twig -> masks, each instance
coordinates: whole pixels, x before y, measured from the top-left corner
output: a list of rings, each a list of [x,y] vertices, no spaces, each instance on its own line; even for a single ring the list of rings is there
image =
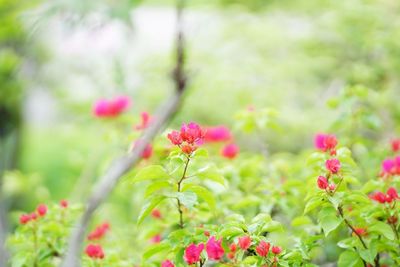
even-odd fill
[[[187,178],[186,175],[188,167],[190,160],[190,156],[188,156],[187,159],[182,176],[178,182],[177,185],[177,190],[179,194],[181,191],[181,185],[183,181],[183,180]],[[183,217],[182,204],[179,198],[177,198],[177,202],[179,214],[180,218],[179,223],[180,228],[184,228]]]
[[[170,120],[177,111],[181,103],[183,93],[186,88],[186,77],[184,71],[184,48],[183,39],[182,20],[183,0],[178,3],[177,14],[177,23],[178,27],[177,36],[177,61],[173,76],[176,89],[174,95],[161,106],[155,116],[155,120],[142,134],[141,140],[135,148],[127,155],[115,160],[111,165],[108,170],[100,179],[100,181],[93,191],[87,203],[85,211],[77,223],[70,236],[66,255],[61,264],[62,267],[76,267],[80,266],[80,261],[82,245],[89,222],[94,212],[105,200],[114,188],[123,175],[129,171],[141,158],[141,155],[146,146]]]

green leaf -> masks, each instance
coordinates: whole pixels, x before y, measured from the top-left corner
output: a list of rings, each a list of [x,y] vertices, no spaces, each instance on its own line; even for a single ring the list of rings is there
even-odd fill
[[[342,221],[343,220],[336,215],[336,211],[334,208],[330,207],[324,207],[319,213],[318,218],[319,224],[323,230],[325,235],[326,236],[327,236],[341,224]]]
[[[225,238],[230,238],[238,236],[244,234],[244,230],[238,227],[225,227],[219,234],[219,235]]]
[[[212,181],[216,182],[224,186],[225,186],[225,179],[216,167],[215,165],[209,165],[205,167],[201,169],[200,169],[196,175],[198,177],[201,179],[208,179]]]
[[[362,260],[358,254],[353,251],[348,250],[341,253],[341,254],[338,261],[338,267],[362,267],[364,266]]]
[[[171,248],[170,244],[166,242],[163,242],[156,244],[149,247],[143,254],[143,259],[146,260],[155,255],[156,254],[170,250]]]
[[[165,199],[165,196],[155,196],[146,203],[142,208],[139,214],[137,224],[141,224],[143,221],[151,212],[157,205]]]
[[[197,197],[196,193],[195,193],[191,191],[187,191],[183,192],[178,192],[176,195],[179,200],[181,203],[183,205],[189,209],[193,208],[193,207],[197,202]]]
[[[392,229],[389,225],[383,222],[377,221],[376,220],[368,229],[369,232],[375,232],[380,234],[384,236],[388,239],[390,240],[394,240],[395,237]]]
[[[207,150],[203,148],[200,148],[196,150],[193,155],[195,157],[208,157],[209,155]]]
[[[155,192],[161,189],[166,188],[172,188],[172,187],[169,181],[161,180],[159,181],[154,181],[147,187],[144,195],[145,197],[146,198],[150,196]]]
[[[192,184],[185,184],[182,189],[184,192],[188,190],[192,191],[192,192],[196,193],[197,196],[205,201],[212,210],[215,210],[216,205],[216,201],[213,194],[207,188],[200,186]]]
[[[262,232],[284,232],[284,229],[281,223],[277,221],[271,221],[267,223],[262,227]]]
[[[145,167],[138,172],[132,180],[132,182],[137,182],[149,180],[160,179],[169,179],[170,177],[169,175],[162,166],[158,165],[153,165]]]
[[[305,225],[312,224],[312,223],[311,219],[307,216],[301,216],[294,218],[291,223],[292,226],[300,226]]]
[[[318,207],[320,207],[326,201],[320,196],[315,196],[311,198],[310,199],[306,204],[304,211],[304,214],[306,214]]]

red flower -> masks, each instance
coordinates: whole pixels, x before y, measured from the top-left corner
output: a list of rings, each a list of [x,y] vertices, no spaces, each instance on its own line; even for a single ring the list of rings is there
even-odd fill
[[[47,206],[45,204],[42,204],[38,205],[38,206],[36,210],[39,216],[45,216],[47,212]]]
[[[282,252],[282,248],[278,246],[273,246],[271,250],[272,253],[276,255],[280,254]]]
[[[270,243],[268,243],[264,241],[260,241],[260,242],[256,248],[256,251],[258,255],[262,257],[266,257],[268,254],[270,247]]]
[[[143,130],[147,128],[149,126],[152,119],[152,118],[149,114],[148,112],[142,112],[141,115],[141,122],[140,124],[135,126],[135,129],[138,130]]]
[[[97,240],[102,238],[110,228],[109,224],[107,223],[103,223],[95,228],[95,230],[90,233],[87,238],[89,239],[87,240]]]
[[[243,250],[247,250],[251,245],[251,238],[248,236],[243,236],[245,237],[240,237],[238,240],[239,247]]]
[[[30,218],[30,220],[36,220],[37,218],[37,214],[34,212],[33,212],[29,214]]]
[[[234,243],[232,243],[229,247],[230,251],[232,252],[236,252],[237,248],[237,245]]]
[[[229,252],[227,255],[228,258],[232,260],[233,259],[235,258],[235,253],[233,252]]]
[[[68,206],[68,201],[66,200],[61,200],[60,202],[60,206],[63,208],[67,208]]]
[[[339,160],[335,158],[331,158],[333,159],[328,159],[325,164],[327,170],[334,174],[338,173],[340,169],[341,165]]]
[[[192,123],[182,125],[180,133],[180,138],[181,136],[182,140],[190,144],[193,144],[198,141],[204,138],[204,134],[200,126],[197,124],[193,122],[190,122]]]
[[[141,155],[143,159],[148,159],[152,156],[153,152],[153,148],[151,144],[147,144],[144,150],[143,150]]]
[[[102,247],[99,245],[94,244],[90,244],[86,246],[85,252],[90,258],[99,259],[103,259],[105,255],[104,254]]]
[[[358,227],[359,228],[354,228],[355,232],[355,234],[359,235],[360,236],[366,236],[367,234],[367,230],[366,228]]]
[[[398,152],[400,149],[400,139],[395,139],[391,141],[391,145],[392,149],[394,152]]]
[[[382,204],[386,202],[386,197],[384,193],[380,192],[376,192],[374,193],[373,193],[369,195],[370,199],[371,199],[378,202]]]
[[[156,209],[153,209],[151,213],[151,216],[156,219],[160,219],[162,218],[162,214],[161,214],[160,210]]]
[[[338,142],[337,141],[336,135],[324,134],[318,133],[320,134],[316,134],[314,138],[314,142],[315,148],[324,152],[330,150],[335,150],[335,148]]]
[[[175,266],[170,260],[166,260],[162,262],[161,267],[175,267]]]
[[[390,200],[387,202],[392,202],[394,200],[399,199],[399,196],[396,189],[394,187],[390,187],[387,191],[387,200]]]
[[[323,176],[319,176],[317,180],[317,184],[320,189],[324,190],[329,187],[328,180]]]
[[[221,150],[221,155],[224,157],[231,159],[235,158],[239,152],[239,147],[235,144],[231,143],[224,146]]]
[[[208,241],[206,244],[206,251],[209,259],[218,261],[219,260],[223,257],[224,253],[224,250],[221,245],[222,239],[218,240],[215,240],[215,238],[213,235]]]
[[[170,140],[173,145],[181,145],[183,141],[181,137],[180,138],[180,134],[179,132],[174,130],[175,131],[170,132],[167,136],[169,140]]]
[[[204,244],[202,243],[201,243],[196,246],[197,245],[193,244],[189,245],[185,250],[184,257],[184,259],[189,265],[194,264],[200,261],[200,255],[204,248]]]
[[[184,153],[189,155],[194,152],[197,148],[195,145],[188,144],[184,144],[186,145],[183,145],[181,149]]]
[[[225,126],[221,125],[220,126],[210,127],[206,128],[204,138],[206,142],[223,142],[228,141],[232,139],[232,136],[229,129]]]
[[[25,224],[29,222],[31,220],[31,216],[28,214],[22,214],[19,219],[19,220],[21,224]]]

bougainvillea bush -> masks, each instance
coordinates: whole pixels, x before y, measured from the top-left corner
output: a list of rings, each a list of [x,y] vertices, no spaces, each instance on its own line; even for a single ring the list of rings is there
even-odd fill
[[[284,135],[284,125],[280,125],[278,113],[267,109],[251,107],[236,114],[236,125],[204,125],[194,122],[185,122],[162,133],[142,152],[142,161],[125,176],[116,191],[110,209],[122,211],[126,218],[117,218],[115,214],[98,212],[87,234],[81,255],[83,266],[334,266],[400,266],[400,200],[398,191],[400,187],[400,139],[374,141],[365,133],[370,125],[363,117],[370,112],[351,113],[352,126],[343,123],[334,123],[330,132],[321,131],[303,141],[308,144],[305,149],[294,154],[282,151],[270,151],[268,141],[263,140],[257,149],[247,150],[240,147],[236,135],[249,138],[262,137],[267,131],[276,131]],[[12,266],[57,266],[66,252],[66,243],[76,220],[82,212],[84,204],[61,199],[59,203],[38,203],[36,210],[26,210],[15,215],[15,220],[18,225],[8,241]],[[139,135],[156,119],[146,111],[138,115],[127,113],[132,103],[128,97],[121,96],[106,100],[99,100],[93,106],[93,120],[98,121],[99,126],[113,133],[106,138],[119,143],[128,154],[139,141]],[[339,102],[343,103],[352,99],[352,107],[359,107],[368,92],[366,88],[352,87],[346,90]],[[338,114],[343,109],[337,104]]]

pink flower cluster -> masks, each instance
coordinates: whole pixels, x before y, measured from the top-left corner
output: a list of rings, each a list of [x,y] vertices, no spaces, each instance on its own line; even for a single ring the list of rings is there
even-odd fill
[[[386,194],[382,192],[378,191],[373,193],[369,195],[370,199],[371,199],[378,202],[382,204],[387,203],[391,203],[396,200],[400,198],[399,197],[397,190],[393,187],[391,187],[387,190]]]
[[[336,155],[336,147],[338,142],[336,136],[331,134],[329,134],[317,133],[314,138],[314,142],[315,148],[321,151],[325,152],[329,151],[331,155]]]
[[[86,255],[93,259],[103,259],[105,256],[104,252],[101,246],[102,245],[94,244],[88,244],[85,250]]]
[[[98,240],[104,237],[105,234],[110,230],[110,226],[109,223],[105,222],[104,223],[98,226],[90,233],[89,234],[87,238],[89,240]]]
[[[27,224],[28,222],[36,220],[39,217],[44,217],[46,214],[48,209],[46,205],[44,204],[39,204],[34,212],[33,212],[29,214],[22,214],[19,219],[19,222],[22,224]]]
[[[179,146],[182,152],[189,155],[193,153],[198,147],[198,143],[202,143],[204,136],[204,132],[198,124],[192,122],[188,124],[183,124],[179,132],[175,131],[170,132],[167,136],[173,145]]]
[[[218,125],[220,126],[206,127],[205,132],[204,141],[208,143],[227,142],[229,142],[221,148],[220,153],[221,155],[226,158],[231,159],[235,158],[239,152],[239,147],[234,143],[233,142],[233,137],[228,127],[227,127],[223,125]]]
[[[214,142],[227,142],[231,140],[232,140],[232,135],[230,131],[227,127],[223,125],[219,125],[219,126],[210,127],[206,127],[205,130],[204,141],[207,142],[213,143]]]
[[[105,99],[101,99],[96,101],[93,106],[93,114],[97,117],[116,117],[129,108],[131,104],[130,98],[127,96],[119,96],[109,100]]]
[[[400,175],[400,156],[398,156],[394,158],[388,158],[383,161],[381,165],[381,176],[387,176],[396,175]]]

